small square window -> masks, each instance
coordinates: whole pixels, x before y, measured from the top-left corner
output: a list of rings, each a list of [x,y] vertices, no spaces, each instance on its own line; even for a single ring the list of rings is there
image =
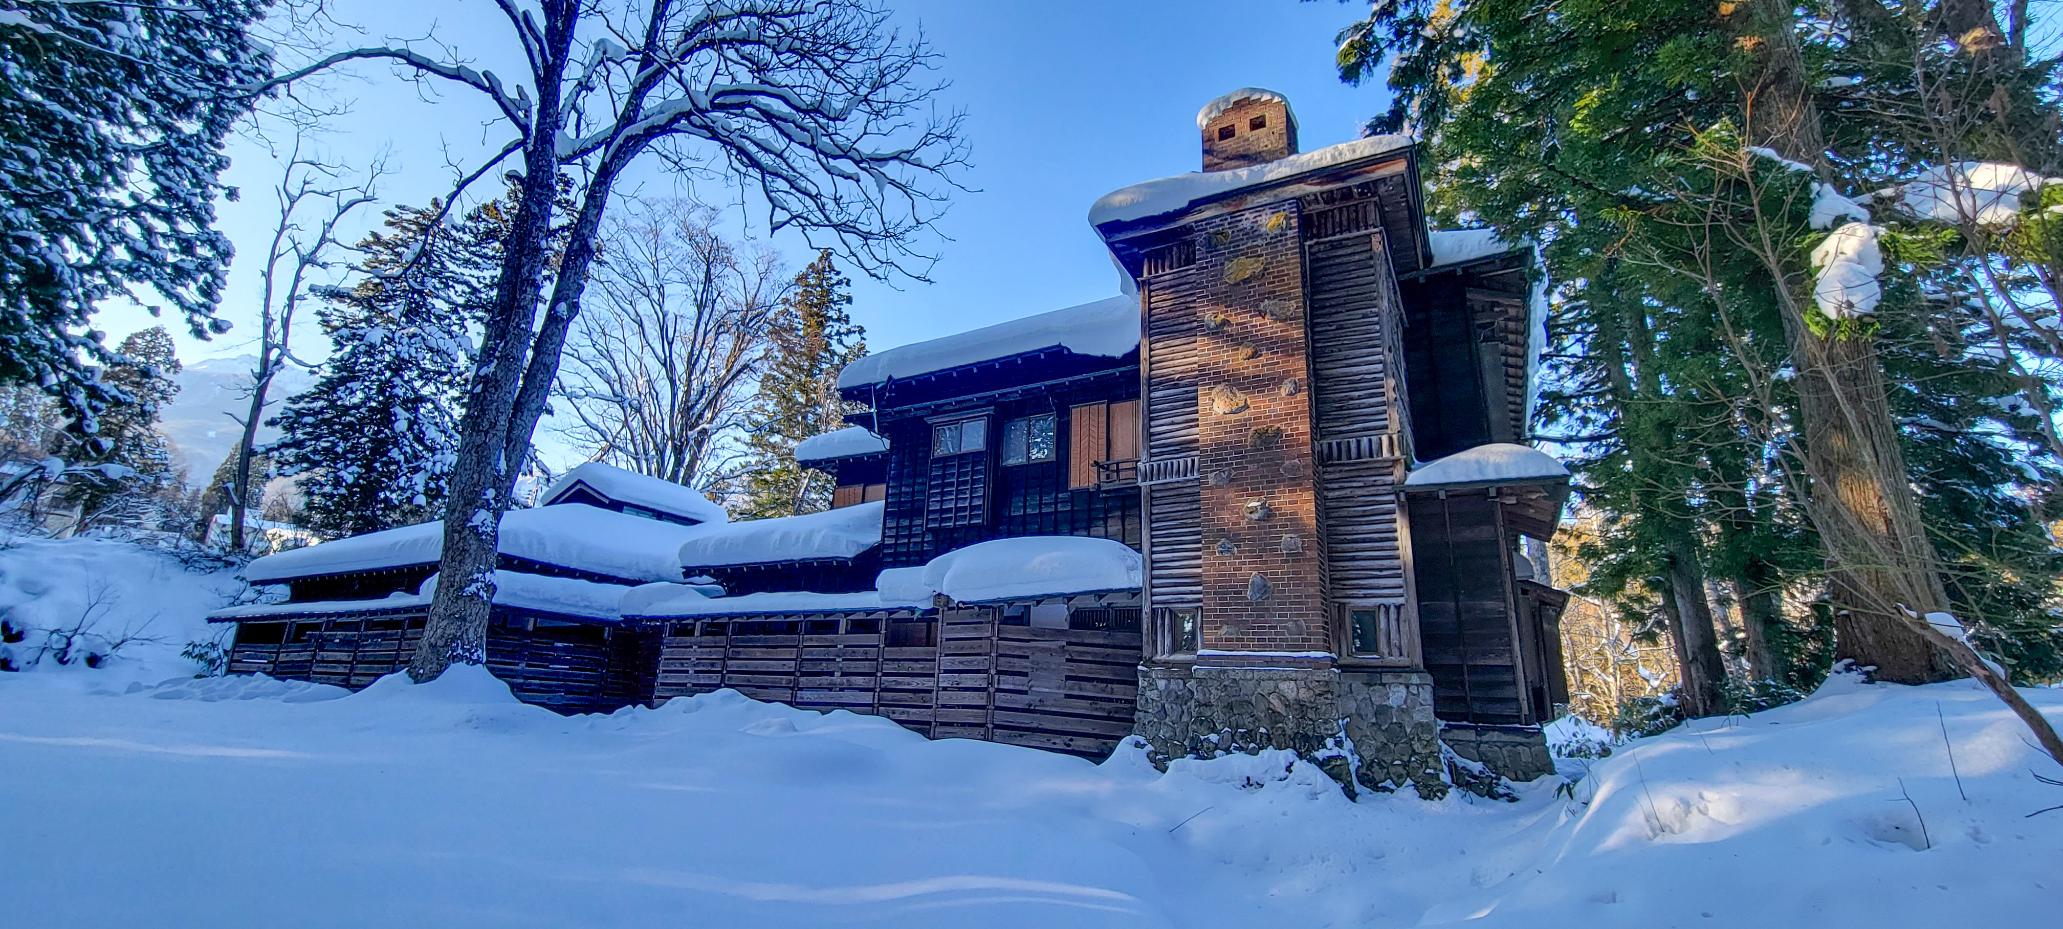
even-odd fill
[[[1382,644],[1381,619],[1376,609],[1349,609],[1350,626],[1352,637],[1352,650],[1354,654],[1368,656],[1383,656]]]
[[[1248,126],[1249,130],[1259,130],[1267,127],[1267,123],[1266,114],[1253,116],[1249,121]]]
[[[1217,139],[1221,141],[1228,140],[1234,137],[1236,130],[1235,126],[1229,124],[1220,128],[1217,133]]]
[[[933,456],[942,456],[981,451],[986,449],[986,419],[978,418],[934,425]]]
[[[1014,419],[1005,424],[1001,450],[1003,465],[1020,465],[1054,460],[1056,456],[1056,418],[1052,413]]]

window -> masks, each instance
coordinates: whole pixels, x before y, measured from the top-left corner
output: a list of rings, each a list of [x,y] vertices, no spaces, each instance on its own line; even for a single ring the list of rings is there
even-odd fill
[[[933,457],[982,451],[986,449],[986,430],[987,420],[983,417],[933,425]]]
[[[1009,420],[1005,425],[1002,438],[1001,463],[1005,465],[1020,465],[1037,462],[1047,462],[1055,459],[1057,450],[1056,431],[1056,417],[1051,413]]]
[[[1265,114],[1252,117],[1249,121],[1249,130],[1259,130],[1267,127],[1267,120]]]
[[[1234,137],[1236,130],[1235,126],[1229,124],[1218,129],[1217,138],[1220,141],[1228,140]]]
[[[1376,610],[1368,608],[1351,608],[1349,612],[1353,652],[1358,655],[1380,656],[1383,654],[1380,618]]]
[[[1357,658],[1406,667],[1417,660],[1413,634],[1402,603],[1347,603],[1340,608],[1345,615],[1345,631],[1349,652]]]

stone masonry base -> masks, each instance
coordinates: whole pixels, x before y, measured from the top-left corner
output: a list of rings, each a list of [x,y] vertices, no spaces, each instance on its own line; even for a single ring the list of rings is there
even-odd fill
[[[1555,767],[1545,742],[1544,735],[1538,727],[1475,726],[1450,723],[1441,729],[1440,737],[1457,756],[1480,763],[1502,777],[1514,781],[1526,781],[1555,772]]]
[[[1135,732],[1147,741],[1151,759],[1158,765],[1177,757],[1205,757],[1275,748],[1291,750],[1317,763],[1351,792],[1354,786],[1386,792],[1415,784],[1423,797],[1443,797],[1448,787],[1442,773],[1438,725],[1432,713],[1432,679],[1421,671],[1346,671],[1330,668],[1268,668],[1173,664],[1141,667]]]

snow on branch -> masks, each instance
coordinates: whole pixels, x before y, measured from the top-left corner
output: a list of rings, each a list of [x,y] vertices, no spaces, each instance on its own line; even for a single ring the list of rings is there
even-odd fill
[[[262,94],[332,69],[347,62],[366,60],[390,60],[401,64],[419,74],[439,77],[474,88],[489,97],[508,120],[520,129],[527,130],[531,123],[530,102],[526,91],[519,86],[512,96],[494,72],[478,70],[466,65],[439,61],[408,48],[396,47],[362,47],[334,53],[307,65],[246,86],[245,91],[253,95]]]

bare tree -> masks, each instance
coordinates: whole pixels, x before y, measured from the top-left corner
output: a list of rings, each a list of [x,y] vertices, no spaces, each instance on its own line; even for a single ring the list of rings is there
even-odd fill
[[[337,247],[336,229],[354,210],[375,200],[375,185],[385,166],[376,161],[356,183],[344,180],[345,168],[305,152],[310,126],[297,121],[275,192],[278,218],[262,266],[257,357],[245,390],[248,402],[244,415],[228,414],[241,428],[230,492],[230,550],[243,552],[257,431],[264,418],[272,383],[289,362],[303,364],[292,355],[292,328],[301,299],[311,288],[310,275],[326,270]]]
[[[596,299],[574,326],[557,386],[572,424],[561,430],[576,444],[593,450],[594,457],[646,475],[692,485],[707,477],[716,441],[736,426],[743,407],[742,385],[749,381],[764,357],[770,320],[787,282],[777,257],[768,250],[736,247],[714,230],[712,211],[683,201],[631,202],[627,216],[610,221],[603,235],[603,259],[591,275]]]
[[[442,82],[476,91],[494,105],[509,136],[493,155],[459,178],[461,189],[509,159],[520,158],[519,193],[461,429],[459,454],[451,474],[438,587],[410,674],[418,682],[436,678],[451,662],[482,663],[494,583],[499,523],[558,371],[561,352],[580,308],[612,188],[636,160],[654,151],[678,171],[720,172],[763,206],[769,230],[795,229],[813,244],[833,245],[869,274],[923,274],[922,236],[946,202],[937,185],[965,161],[958,115],[935,112],[934,55],[921,36],[906,38],[891,26],[889,13],[861,0],[495,0],[528,80],[515,83],[451,57],[441,45],[426,53],[404,41],[337,52],[251,88],[260,93],[356,61],[387,61],[417,80]],[[570,218],[554,223],[562,176],[575,182]],[[556,224],[564,228],[563,251],[548,255],[547,237]]]

